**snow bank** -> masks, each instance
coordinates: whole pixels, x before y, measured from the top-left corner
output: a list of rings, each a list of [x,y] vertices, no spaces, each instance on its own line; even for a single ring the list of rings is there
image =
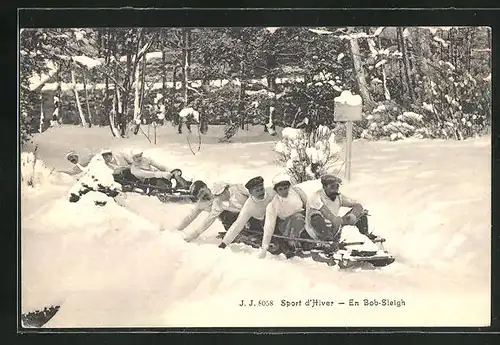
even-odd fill
[[[353,179],[340,187],[343,193],[360,201],[370,212],[369,227],[387,239],[386,248],[397,257],[395,264],[380,270],[340,271],[333,267],[297,258],[291,260],[270,256],[263,260],[255,258],[256,250],[235,243],[224,250],[217,248],[218,241],[214,236],[223,228],[218,221],[193,243],[186,243],[169,226],[189,212],[190,205],[164,204],[153,198],[131,194],[118,204],[109,202],[100,207],[83,199],[76,203],[69,203],[66,196],[51,200],[31,198],[32,203],[38,202],[39,207],[22,215],[22,309],[27,311],[51,304],[61,305],[61,309],[45,327],[266,326],[416,326],[484,325],[488,323],[490,308],[490,209],[491,187],[489,139],[458,142],[439,141],[363,143],[353,142]],[[219,180],[241,183],[256,175],[262,175],[267,186],[280,168],[275,165],[271,144],[247,144],[208,145],[197,155],[186,154],[186,148],[176,145],[155,148],[147,152],[165,161],[174,162],[186,172],[203,175],[209,184]],[[348,307],[349,300],[378,299],[382,298],[407,302],[402,307]],[[239,307],[242,300],[273,301],[273,307]],[[313,307],[304,305],[310,299],[347,303],[330,307]],[[321,186],[318,179],[301,184],[309,193]],[[282,299],[302,302],[301,306],[291,307],[282,306]],[[159,222],[166,226],[160,231]]]
[[[23,192],[31,189],[40,191],[45,184],[68,183],[72,181],[71,177],[48,168],[42,160],[37,158],[33,152],[22,152],[20,159],[20,170],[21,188]]]
[[[112,174],[112,170],[105,163],[102,155],[98,154],[93,157],[83,174],[70,190],[69,193],[69,200],[72,202],[78,202],[83,196],[87,199],[92,199],[96,205],[105,205],[109,199],[109,196],[114,197],[118,195],[121,190],[121,185],[115,182]]]

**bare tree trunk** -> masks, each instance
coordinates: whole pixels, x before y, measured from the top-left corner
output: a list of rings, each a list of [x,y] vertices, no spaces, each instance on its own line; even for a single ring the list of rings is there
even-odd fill
[[[491,39],[491,28],[489,27],[486,28],[487,33],[488,47],[489,51],[488,58],[488,65],[491,70],[491,55],[492,50]],[[469,59],[468,63],[469,69],[470,71],[470,53],[469,55]],[[472,42],[472,37],[474,33],[475,29],[473,27],[473,32],[471,36],[471,40]]]
[[[140,87],[141,89],[140,80],[140,74],[141,64],[137,63],[135,68],[134,75],[135,84],[134,93],[134,105],[133,120],[135,125],[141,124],[140,123],[141,119],[140,118]]]
[[[120,135],[118,128],[116,126],[116,116],[118,112],[117,97],[118,88],[116,80],[117,72],[115,68],[115,76],[114,87],[113,91],[112,104],[110,104],[109,95],[109,77],[107,73],[105,73],[106,89],[105,100],[105,104],[108,117],[109,124],[111,132],[114,137],[119,137]],[[112,54],[116,57],[116,47],[115,42],[116,38],[109,29],[107,29],[106,42],[106,66],[109,66],[110,60]]]
[[[86,71],[82,71],[83,75],[83,82],[85,97],[86,104],[89,120],[89,127],[92,127],[93,123],[93,118],[92,113],[90,108],[89,99],[89,94],[87,88],[86,75]]]
[[[116,126],[116,118],[119,111],[119,104],[118,106],[119,100],[119,95],[117,95],[117,87],[115,82],[114,88],[115,86],[112,103],[112,108],[110,112],[108,113],[109,119],[110,128],[112,133],[114,137],[119,137],[120,135],[119,129]]]
[[[384,96],[386,100],[391,100],[391,97],[390,92],[387,86],[387,85],[386,67],[384,63],[381,67],[383,83]],[[381,47],[381,42],[380,37],[377,37],[378,48],[381,50],[382,46]]]
[[[92,104],[92,107],[93,113],[96,117],[95,120],[95,124],[99,126],[103,125],[102,124],[102,117],[99,116],[98,113],[96,105],[97,102],[95,86],[91,90],[91,92],[90,97],[94,100]]]
[[[417,33],[418,50],[417,63],[419,73],[422,79],[420,100],[428,100],[432,98],[432,93],[430,84],[428,60],[431,54],[430,51],[428,32],[425,30],[418,30]],[[418,34],[423,31],[426,35],[422,34]]]
[[[131,84],[130,80],[132,76],[132,57],[130,51],[130,47],[128,47],[126,57],[126,69],[125,82],[124,84],[125,90],[122,95],[121,100],[122,98],[122,110],[119,115],[120,115],[119,121],[120,127],[120,132],[122,137],[126,137],[127,127],[128,103]]]
[[[403,72],[402,61],[398,59],[398,67],[400,84],[403,87],[399,88],[400,90],[400,99],[404,100],[406,91],[405,88],[405,84],[403,78]],[[402,34],[400,30],[396,29],[397,44],[398,48],[398,52],[402,51],[401,41],[400,37]]]
[[[408,91],[409,96],[412,103],[414,102],[414,94],[413,96],[411,81],[409,75],[409,68],[408,55],[406,47],[405,39],[403,34],[403,30],[402,26],[397,28],[399,34],[398,36],[401,41],[401,52],[403,56],[404,76],[404,77],[406,84],[406,88]]]
[[[241,129],[243,130],[245,129],[245,125],[247,122],[247,117],[244,111],[244,101],[245,93],[244,70],[245,65],[243,61],[241,61],[240,66],[240,84],[238,108],[238,116],[241,120]]]
[[[105,83],[104,106],[104,111],[106,115],[107,113],[110,128],[112,135],[115,137],[119,135],[117,131],[115,131],[114,122],[114,117],[113,113],[115,108],[110,109],[109,90],[109,77],[107,73],[105,73]],[[110,30],[106,29],[105,37],[103,38],[105,41],[104,45],[105,53],[105,65],[109,67],[111,46],[110,43]]]
[[[113,106],[113,110],[109,114],[110,125],[112,130],[112,132],[116,137],[120,137],[120,130],[116,125],[119,119],[119,114],[121,114],[123,110],[120,91],[115,81],[114,87]]]
[[[145,91],[145,80],[146,64],[146,60],[144,57],[142,61],[141,75],[141,79],[140,98],[140,114],[144,113],[143,112],[144,107]]]
[[[172,117],[172,123],[174,126],[177,125],[180,120],[178,114],[174,114],[174,110],[175,98],[177,87],[176,89],[177,79],[177,69],[182,67],[175,65],[177,66],[173,66],[172,82],[173,84],[171,91],[170,112],[170,113]]]
[[[370,109],[375,108],[375,103],[372,99],[367,85],[366,83],[366,79],[362,62],[360,56],[360,51],[357,39],[352,37],[349,41],[350,42],[351,54],[353,62],[354,69],[358,85],[359,91],[364,102],[366,106]]]
[[[190,46],[190,40],[191,36],[190,33],[190,29],[186,28],[183,28],[182,31],[183,55],[183,75],[182,86],[184,94],[183,97],[184,107],[187,107],[189,103],[189,96],[188,89],[189,81],[190,59],[191,56],[190,51],[191,47]],[[183,123],[181,118],[179,118],[178,129],[178,133],[182,133],[182,127]]]
[[[40,97],[40,120],[39,129],[39,133],[42,133],[43,131],[44,115],[44,111],[43,102],[44,104],[43,94],[41,91],[39,95]]]
[[[144,83],[146,64],[146,60],[145,55],[141,61],[137,62],[135,73],[135,86],[134,109],[134,124],[135,122],[134,134],[137,134],[140,128],[142,121],[143,108],[144,98]]]
[[[87,121],[85,119],[82,108],[78,92],[76,88],[76,81],[75,74],[73,68],[71,68],[71,76],[73,87],[73,89],[75,97],[79,115],[81,120],[81,123],[83,127],[88,127]]]
[[[183,79],[184,101],[184,107],[188,107],[188,85],[189,81],[190,61],[190,48],[191,50],[190,43],[190,37],[191,39],[190,30],[191,29],[185,28],[183,30]]]
[[[162,63],[161,67],[162,71],[162,93],[165,99],[166,99],[167,95],[167,84],[166,86],[167,80],[166,57],[166,52],[164,40],[165,40],[165,31],[162,31],[161,40],[162,48]]]
[[[57,91],[57,95],[59,102],[58,106],[57,119],[56,119],[59,125],[62,124],[62,114],[61,110],[62,106],[61,100],[62,102],[62,83],[61,70],[61,66],[60,64],[57,73],[57,84],[58,82]]]

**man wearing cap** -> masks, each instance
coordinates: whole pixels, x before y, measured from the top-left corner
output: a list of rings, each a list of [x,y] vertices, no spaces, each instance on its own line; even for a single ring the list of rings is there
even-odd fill
[[[224,248],[232,242],[244,228],[246,224],[250,222],[250,228],[256,230],[263,230],[264,220],[267,205],[269,204],[276,194],[272,187],[264,188],[264,180],[260,175],[249,180],[245,185],[245,188],[249,191],[250,196],[244,204],[235,222],[231,226],[224,237],[219,247]]]
[[[292,186],[290,177],[285,174],[281,174],[273,178],[273,183],[276,194],[267,207],[265,217],[264,234],[260,251],[257,256],[261,258],[265,257],[275,230],[277,229],[280,235],[295,238],[299,237],[304,229],[305,223],[305,214],[307,202],[307,196],[301,189],[296,186]],[[294,245],[293,241],[289,241],[291,245]]]
[[[321,177],[322,188],[311,195],[307,203],[306,220],[306,228],[313,238],[328,241],[339,241],[341,233],[341,227],[344,225],[356,225],[361,233],[372,239],[377,236],[368,233],[368,225],[366,213],[361,204],[340,193],[339,188],[342,180],[335,176],[327,174]],[[343,217],[339,216],[340,207],[346,207],[351,209]]]
[[[73,169],[69,171],[63,171],[66,173],[70,175],[77,175],[85,171],[92,158],[94,157],[94,154],[90,154],[80,157],[76,152],[71,150],[66,155],[66,159],[74,165]]]
[[[142,181],[149,178],[165,179],[170,180],[173,175],[169,172],[168,172],[166,167],[160,163],[149,157],[143,157],[143,150],[139,149],[132,149],[132,158],[131,173]]]
[[[101,152],[102,158],[103,156],[104,161],[109,168],[112,169],[114,174],[120,173],[123,169],[127,168],[132,164],[132,160],[127,157],[123,154],[114,152],[109,149],[103,149]]]
[[[235,184],[230,184],[223,182],[217,182],[213,187],[211,191],[212,197],[212,202],[209,213],[207,217],[202,224],[191,233],[185,236],[185,240],[189,242],[197,238],[211,226],[216,219],[220,219],[226,231],[235,222],[244,204],[250,195],[243,185]],[[184,229],[186,224],[183,222]]]

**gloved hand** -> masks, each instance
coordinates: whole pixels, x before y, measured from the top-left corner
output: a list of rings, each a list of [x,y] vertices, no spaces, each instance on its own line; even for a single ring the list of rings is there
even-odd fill
[[[257,253],[257,258],[262,259],[266,257],[267,252],[268,251],[261,248]]]

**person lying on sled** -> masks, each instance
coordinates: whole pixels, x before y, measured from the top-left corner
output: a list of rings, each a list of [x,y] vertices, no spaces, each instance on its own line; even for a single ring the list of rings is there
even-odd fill
[[[244,204],[250,195],[243,185],[235,184],[230,184],[222,182],[217,182],[211,190],[207,188],[206,192],[212,201],[207,218],[192,233],[184,235],[184,239],[189,242],[197,238],[203,233],[210,228],[216,219],[220,219],[226,231],[235,222]],[[196,208],[191,214],[186,217],[178,228],[179,230],[183,230],[188,225],[202,212]]]
[[[307,203],[306,220],[306,227],[314,232],[312,238],[321,240],[338,242],[340,239],[342,225],[355,225],[361,234],[365,235],[372,240],[378,236],[368,233],[368,224],[366,212],[360,203],[347,197],[339,192],[339,188],[342,182],[341,179],[333,175],[323,175],[321,179],[322,188],[311,195]],[[340,207],[346,207],[351,209],[343,216],[339,216]]]
[[[262,231],[264,224],[264,219],[266,211],[266,208],[273,198],[276,193],[272,187],[265,188],[264,184],[264,180],[260,175],[249,180],[245,185],[250,195],[244,204],[236,220],[227,231],[219,247],[224,248],[228,245],[238,236],[248,223],[252,230]]]
[[[195,181],[191,187],[191,194],[196,197],[196,203],[193,208],[191,212],[183,219],[177,227],[177,231],[182,231],[188,226],[203,212],[211,213],[210,212],[212,208],[213,200],[213,196],[210,190],[204,182],[200,181]]]
[[[261,248],[258,254],[259,259],[265,257],[276,228],[280,235],[295,238],[299,237],[305,226],[305,214],[307,202],[307,196],[300,188],[291,185],[291,181],[288,175],[284,174],[273,177],[273,183],[276,194],[266,209],[264,232]],[[294,245],[292,241],[289,244]]]
[[[74,165],[72,169],[68,171],[62,171],[68,174],[73,176],[76,175],[83,173],[86,169],[91,160],[94,156],[94,154],[89,154],[81,156],[74,151],[70,150],[66,155],[66,159],[71,163]]]
[[[133,149],[131,154],[132,158],[131,173],[141,181],[152,183],[156,185],[161,184],[172,186],[171,179],[175,179],[177,189],[187,189],[190,187],[190,183],[181,176],[181,170],[176,168],[170,171],[167,167],[150,157],[145,157],[142,149]]]
[[[140,180],[142,181],[153,178],[170,180],[172,175],[163,164],[159,163],[149,157],[144,157],[143,150],[139,149],[133,149],[131,154],[132,156],[131,173]]]
[[[113,170],[113,174],[117,174],[131,166],[133,162],[131,159],[124,154],[119,152],[114,152],[109,149],[103,149],[100,154],[101,154],[106,164],[109,168]]]

